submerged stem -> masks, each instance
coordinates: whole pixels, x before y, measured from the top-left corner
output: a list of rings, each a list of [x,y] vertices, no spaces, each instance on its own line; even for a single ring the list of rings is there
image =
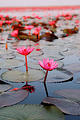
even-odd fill
[[[25,58],[26,66],[26,71],[28,71],[27,59],[27,56],[25,54]]]
[[[46,74],[44,80],[45,83],[47,77],[48,71],[47,69]]]
[[[47,97],[49,97],[47,87],[45,82],[44,81],[44,85]]]

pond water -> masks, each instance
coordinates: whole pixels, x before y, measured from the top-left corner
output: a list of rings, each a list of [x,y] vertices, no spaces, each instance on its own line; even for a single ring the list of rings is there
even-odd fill
[[[80,89],[80,85],[78,81],[79,78],[80,80],[80,67],[79,69],[80,61],[80,23],[78,23],[78,25],[75,23],[75,20],[80,20],[80,10],[78,9],[72,10],[68,9],[70,10],[47,10],[44,11],[40,10],[36,11],[29,10],[23,11],[10,11],[4,12],[3,10],[0,14],[5,15],[3,16],[8,15],[11,17],[15,16],[22,21],[23,21],[22,16],[26,15],[30,15],[31,16],[34,14],[38,15],[42,17],[47,14],[47,18],[45,20],[43,17],[43,21],[47,23],[48,23],[49,20],[54,20],[54,16],[56,16],[63,13],[66,14],[68,13],[73,14],[78,14],[76,18],[74,17],[72,21],[68,21],[69,22],[68,25],[66,25],[67,21],[62,19],[63,18],[60,18],[56,25],[58,26],[56,29],[55,35],[58,36],[58,39],[54,39],[53,41],[49,41],[42,39],[39,42],[38,40],[38,45],[35,44],[37,43],[33,41],[28,39],[26,40],[21,40],[17,42],[16,43],[17,39],[15,38],[11,39],[13,40],[8,40],[6,39],[12,37],[8,35],[10,35],[12,31],[12,29],[10,30],[6,30],[6,27],[3,27],[4,31],[1,33],[0,38],[1,38],[0,41],[0,62],[5,62],[5,66],[4,63],[0,63],[0,75],[11,69],[16,70],[14,69],[22,70],[20,71],[25,72],[25,65],[23,65],[16,67],[10,63],[10,65],[13,67],[6,67],[9,65],[9,61],[8,64],[5,60],[9,60],[8,57],[10,55],[11,55],[10,58],[13,54],[14,58],[12,59],[16,59],[21,60],[24,62],[20,64],[26,63],[23,55],[19,55],[16,50],[17,47],[21,47],[23,46],[27,47],[28,45],[31,46],[35,47],[36,51],[35,52],[31,53],[32,54],[28,56],[28,60],[29,70],[31,66],[33,70],[35,69],[33,63],[34,62],[37,62],[38,64],[38,60],[42,60],[42,58],[48,58],[53,59],[60,62],[59,64],[60,66],[58,70],[49,71],[49,76],[46,83],[46,86],[44,86],[44,83],[40,81],[29,82],[29,85],[34,86],[35,90],[35,92],[29,93],[28,97],[18,104],[41,104],[43,99],[47,97],[57,97],[61,98],[61,97],[53,93],[56,91],[63,89]],[[69,36],[63,37],[63,29],[68,28],[73,29],[77,25],[79,30],[78,33],[74,34],[70,34]],[[1,78],[2,80],[12,85],[13,87],[10,89],[17,88],[15,87],[20,88],[26,84],[26,82],[18,83],[10,82],[10,80],[6,78],[4,79]],[[71,115],[65,114],[65,120],[80,120],[80,116],[78,115]],[[72,67],[72,68],[73,69],[69,68],[66,69],[70,69],[70,73],[66,75],[67,74],[62,73],[61,67],[62,68],[64,69],[64,65],[65,66],[73,64]],[[8,46],[8,50],[6,51],[15,51],[12,53],[7,53],[7,55],[6,54],[5,45],[7,41]],[[59,83],[59,76],[58,79],[56,76],[57,72],[60,72],[59,75],[61,78]],[[52,82],[52,80],[53,79],[54,79],[58,80],[58,82]],[[42,30],[40,34],[41,34],[45,31],[42,27]],[[41,49],[41,51],[37,51],[37,49]],[[11,76],[15,79],[15,75]],[[77,68],[74,67],[74,64],[77,64],[75,65]],[[51,82],[47,81],[49,80],[51,79],[51,80]],[[36,52],[41,52],[37,54]],[[29,64],[29,62],[33,62],[32,63]],[[40,69],[41,69],[39,66],[37,67]],[[55,74],[55,77],[52,75]],[[44,80],[43,78],[40,80]],[[27,22],[30,23],[30,21]],[[27,33],[29,32],[27,31],[26,31]],[[19,63],[18,61],[17,65]],[[51,71],[51,75],[50,73]],[[64,76],[65,74],[65,78]],[[67,78],[68,76],[68,80]]]

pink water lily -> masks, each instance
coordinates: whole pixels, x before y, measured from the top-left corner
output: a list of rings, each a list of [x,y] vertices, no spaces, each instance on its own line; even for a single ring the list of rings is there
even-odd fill
[[[29,45],[26,49],[23,45],[23,47],[20,47],[16,49],[18,52],[20,54],[25,56],[26,67],[26,71],[28,71],[27,59],[27,55],[28,55],[36,48],[31,47],[31,49]]]
[[[19,40],[20,40],[18,36],[18,30],[14,30],[11,34],[11,36],[15,37]]]
[[[29,26],[25,26],[25,29],[29,30],[29,36],[30,34],[30,30],[35,26],[31,25],[27,25]]]
[[[47,77],[48,71],[52,71],[54,69],[58,67],[58,63],[56,63],[57,61],[52,60],[54,59],[49,60],[49,58],[45,59],[47,58],[43,59],[43,61],[42,63],[39,59],[39,64],[45,71],[46,69],[46,74],[44,80],[45,83]]]
[[[8,24],[10,30],[10,24],[14,21],[10,20],[6,20],[5,22]]]
[[[0,21],[0,26],[3,32],[2,24],[3,26],[3,21]]]
[[[55,21],[49,21],[49,23],[53,28],[53,26],[55,23]]]
[[[34,34],[35,34],[35,32],[38,37],[38,41],[40,38],[39,33],[42,28],[40,27],[36,27],[35,30]]]

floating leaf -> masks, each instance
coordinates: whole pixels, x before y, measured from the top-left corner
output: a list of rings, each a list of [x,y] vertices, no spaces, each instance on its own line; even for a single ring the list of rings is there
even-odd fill
[[[34,50],[29,56],[30,58],[31,56],[31,58],[35,56],[39,56],[44,54],[44,52],[40,51],[36,51]]]
[[[15,59],[10,59],[12,60],[6,60],[2,62],[0,62],[0,68],[4,68],[8,69],[9,68],[13,68],[17,67],[22,66],[24,65],[24,61],[19,60]]]
[[[12,55],[8,54],[10,55],[5,55],[1,57],[4,59],[12,59],[16,57],[17,56]]]
[[[80,115],[80,105],[77,103],[73,101],[66,99],[58,98],[48,97],[43,99],[43,103],[52,104],[59,108],[61,111],[67,114],[74,115]]]
[[[13,86],[0,80],[0,92],[6,91],[7,90],[11,88]]]
[[[13,53],[15,51],[11,50],[1,49],[0,51],[0,55],[4,55]]]
[[[70,72],[63,69],[61,70],[57,70],[49,71],[48,73],[47,82],[51,82],[56,83],[63,82],[67,81],[72,80],[73,76],[74,75]],[[43,81],[42,79],[41,81]]]
[[[53,93],[58,95],[64,97],[73,101],[78,102],[76,103],[80,102],[80,89],[62,89],[64,90],[59,90]]]
[[[54,106],[47,106],[45,107],[41,105],[33,105],[35,104],[31,105],[33,104],[27,105],[23,105],[25,104],[21,105],[15,105],[8,107],[7,107],[0,109],[0,119],[3,120],[9,120],[7,119],[14,120],[12,119],[19,120],[54,120],[52,119],[57,120],[65,120],[63,113],[56,107]]]
[[[38,69],[42,69],[39,64],[38,62],[34,61],[30,62],[32,61],[28,62],[28,64],[29,68]]]
[[[36,69],[32,70],[34,69],[30,69],[24,73],[19,70],[13,70],[7,71],[3,73],[2,72],[1,78],[4,80],[12,82],[30,82],[39,80],[43,78],[44,78],[45,74],[42,70],[34,70]]]
[[[9,106],[20,102],[25,99],[28,95],[28,92],[25,90],[15,90],[17,91],[12,91],[4,92],[0,94],[0,108],[5,106]]]
[[[71,29],[64,29],[63,32],[68,34],[71,35],[77,33],[78,33],[79,29],[75,27]]]
[[[73,73],[76,73],[80,71],[80,63],[73,63],[75,64],[70,64],[63,66],[63,69],[65,69]]]

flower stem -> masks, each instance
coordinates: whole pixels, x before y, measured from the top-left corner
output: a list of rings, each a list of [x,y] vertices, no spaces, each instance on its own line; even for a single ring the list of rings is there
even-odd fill
[[[15,37],[19,40],[21,39],[17,36]]]
[[[26,71],[28,71],[27,59],[27,56],[25,54],[25,58],[26,66]]]
[[[45,82],[44,81],[44,85],[47,97],[49,97],[47,87]]]
[[[47,69],[46,74],[44,80],[45,83],[47,77],[48,71]]]
[[[8,47],[7,42],[5,46],[6,50],[8,50]]]
[[[29,37],[30,35],[30,29],[29,31]]]

